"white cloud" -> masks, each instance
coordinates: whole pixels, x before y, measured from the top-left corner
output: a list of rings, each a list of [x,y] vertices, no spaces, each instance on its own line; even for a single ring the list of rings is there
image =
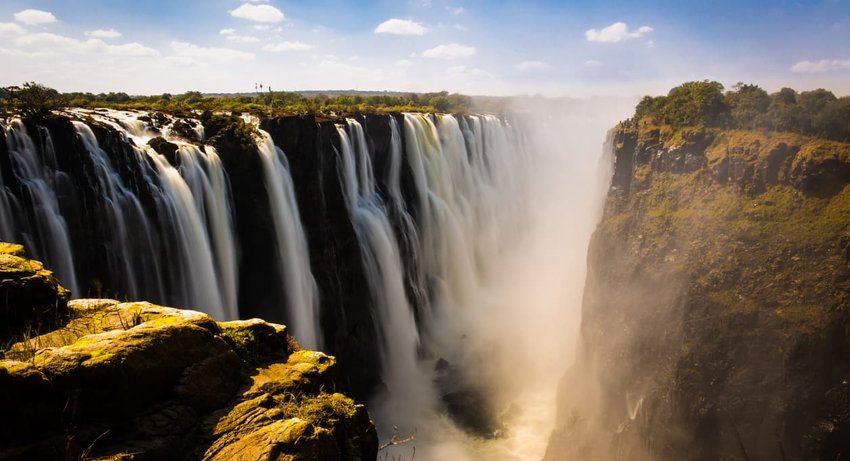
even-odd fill
[[[158,56],[160,53],[156,50],[142,45],[136,42],[133,42],[120,45],[108,45],[104,43],[106,47],[107,53],[116,55],[129,56]]]
[[[413,62],[407,59],[402,59],[395,62],[395,65],[399,67],[409,67],[413,65]]]
[[[229,36],[229,35],[233,35],[236,33],[236,29],[232,28],[227,28],[225,29],[221,29],[219,32],[220,35]]]
[[[227,40],[239,43],[243,43],[247,44],[252,43],[257,43],[261,40],[257,37],[252,36],[234,35],[226,35]]]
[[[516,70],[523,72],[537,71],[541,71],[549,69],[550,65],[544,62],[540,61],[523,61],[515,66]]]
[[[421,23],[410,20],[393,18],[385,21],[378,25],[374,30],[374,34],[414,35],[423,35],[427,30]]]
[[[651,26],[642,26],[635,31],[629,31],[626,23],[620,22],[616,22],[600,30],[594,29],[590,29],[585,32],[586,39],[591,42],[615,43],[630,39],[638,38],[654,30]]]
[[[845,60],[835,59],[832,60],[825,59],[817,61],[810,61],[806,60],[795,63],[790,69],[792,72],[799,73],[821,73],[837,71],[845,71],[850,70],[850,59],[843,59]]]
[[[56,17],[51,13],[46,11],[34,9],[26,9],[14,14],[14,18],[18,22],[29,25],[46,24],[53,23],[57,21]]]
[[[19,25],[14,23],[0,23],[0,36],[5,36],[18,35],[26,33],[25,29]]]
[[[117,38],[121,37],[121,33],[113,28],[108,29],[98,29],[90,31],[86,31],[85,34],[87,36],[99,38]]]
[[[254,59],[254,55],[247,52],[227,48],[209,47],[204,47],[186,42],[175,41],[170,43],[170,47],[175,56],[182,58],[188,58],[196,60],[225,61],[249,61]]]
[[[584,63],[585,67],[592,68],[598,67],[602,65],[602,62],[601,62],[597,60],[590,59],[592,60],[586,60]]]
[[[448,10],[451,14],[456,15],[464,14],[465,10],[463,7],[455,7],[447,6],[446,8],[447,12]]]
[[[454,59],[470,57],[475,54],[475,48],[469,46],[453,43],[451,44],[439,45],[433,48],[426,50],[422,53],[422,56],[430,58],[443,59]]]
[[[231,16],[252,21],[264,23],[277,23],[282,21],[286,18],[282,11],[275,7],[270,5],[262,4],[244,3],[237,8],[229,12]]]
[[[83,41],[72,38],[50,33],[38,33],[22,36],[14,40],[15,44],[26,49],[50,53],[102,54],[121,56],[151,57],[160,55],[158,51],[135,42],[118,45],[111,45],[99,39],[90,39]]]
[[[314,46],[298,41],[285,41],[281,42],[272,44],[268,44],[263,47],[264,51],[276,52],[299,51],[305,51],[314,48]]]

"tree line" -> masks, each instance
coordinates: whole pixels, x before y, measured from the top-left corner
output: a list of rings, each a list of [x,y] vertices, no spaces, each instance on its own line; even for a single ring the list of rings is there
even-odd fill
[[[472,109],[472,100],[469,96],[449,93],[445,91],[432,93],[402,93],[371,95],[345,94],[330,96],[323,94],[307,97],[295,92],[277,91],[266,91],[240,95],[208,95],[195,91],[173,95],[168,93],[150,96],[132,96],[122,92],[98,93],[100,94],[77,92],[61,93],[56,90],[34,82],[27,82],[20,86],[0,87],[0,114],[17,113],[26,117],[43,116],[63,107],[130,109],[171,112],[169,113],[216,111],[246,112],[268,116],[298,114],[337,114],[403,111],[408,112],[440,112],[465,113]]]
[[[666,96],[645,96],[637,106],[633,121],[640,123],[656,122],[674,127],[699,126],[733,129],[784,131],[850,142],[850,96],[836,97],[832,92],[822,89],[798,92],[790,88],[784,88],[770,95],[758,85],[739,83],[725,93],[723,85],[715,81],[704,80],[687,82],[670,90]]]

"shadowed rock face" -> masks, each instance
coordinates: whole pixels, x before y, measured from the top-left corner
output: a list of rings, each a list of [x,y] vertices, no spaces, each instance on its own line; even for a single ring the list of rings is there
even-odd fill
[[[112,300],[72,300],[62,327],[11,346],[0,363],[0,402],[4,415],[0,422],[0,459],[75,459],[83,457],[116,457],[120,459],[281,459],[376,459],[378,437],[364,407],[338,392],[335,359],[322,353],[302,350],[283,326],[256,320],[217,323],[206,314],[158,306],[147,303],[122,303]],[[20,252],[20,246],[3,246],[3,257]],[[0,284],[16,278],[5,271],[0,274]],[[53,296],[66,292],[56,283]],[[14,256],[35,268],[41,264]]]
[[[664,127],[621,126],[611,134],[615,169],[603,217],[590,243],[579,353],[560,390],[559,419],[546,459],[718,460],[723,459],[836,459],[850,453],[850,302],[850,202],[850,145],[789,134],[690,129],[679,133],[665,133]]]
[[[67,301],[70,293],[62,287],[50,271],[45,269],[40,262],[26,259],[23,246],[0,242],[0,342],[6,343],[23,335],[36,335],[40,332],[59,326],[67,319]]]

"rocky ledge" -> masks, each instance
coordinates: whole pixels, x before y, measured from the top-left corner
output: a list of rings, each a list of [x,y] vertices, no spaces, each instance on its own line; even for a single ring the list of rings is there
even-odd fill
[[[206,314],[137,302],[124,303],[107,299],[79,299],[67,301],[67,292],[40,263],[26,259],[19,245],[0,244],[0,295],[4,315],[21,323],[13,330],[1,332],[5,351],[0,362],[0,459],[108,459],[112,460],[181,459],[237,460],[376,459],[378,445],[376,431],[364,407],[336,390],[335,359],[320,352],[302,350],[284,327],[257,319],[219,323]],[[45,309],[45,300],[53,300],[52,309]]]

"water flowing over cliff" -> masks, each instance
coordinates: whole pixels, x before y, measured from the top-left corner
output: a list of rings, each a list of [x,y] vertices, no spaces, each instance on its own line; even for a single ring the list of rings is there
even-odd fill
[[[495,457],[509,459],[541,456],[552,420],[555,381],[569,361],[562,356],[574,343],[585,247],[599,203],[595,140],[577,148],[587,157],[573,159],[555,139],[562,120],[533,120],[527,115],[508,117],[405,114],[369,115],[328,121],[297,116],[223,125],[202,116],[197,119],[137,112],[76,110],[37,122],[7,121],[0,144],[0,240],[22,242],[79,296],[110,296],[201,310],[221,320],[258,316],[289,325],[299,343],[338,356],[344,385],[369,403],[380,433],[387,439],[396,425],[401,437],[417,432],[418,459]],[[576,135],[587,125],[575,125]]]

